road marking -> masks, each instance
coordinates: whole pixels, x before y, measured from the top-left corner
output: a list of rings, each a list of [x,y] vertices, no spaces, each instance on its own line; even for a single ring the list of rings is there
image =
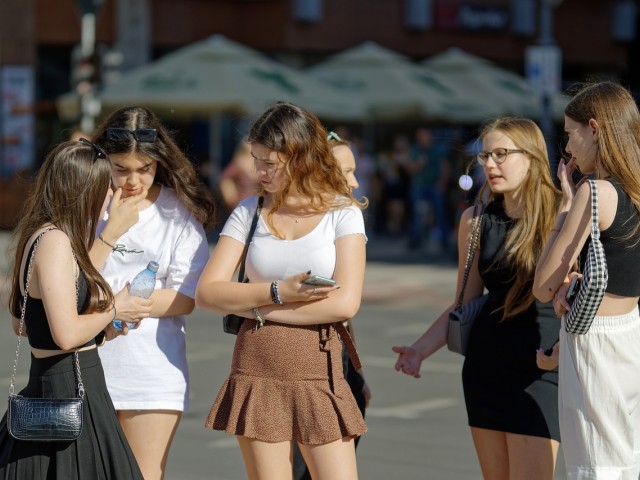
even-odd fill
[[[447,363],[437,362],[429,360],[424,360],[421,367],[421,372],[446,373],[461,375],[461,364],[450,362],[452,363]],[[360,358],[365,369],[368,367],[385,368],[389,368],[393,369],[397,359],[396,357],[370,356],[363,356]]]
[[[454,398],[437,398],[419,402],[389,407],[371,407],[367,408],[366,413],[367,417],[386,418],[395,418],[407,420],[412,420],[420,418],[422,413],[430,411],[439,410],[456,406],[459,401]]]

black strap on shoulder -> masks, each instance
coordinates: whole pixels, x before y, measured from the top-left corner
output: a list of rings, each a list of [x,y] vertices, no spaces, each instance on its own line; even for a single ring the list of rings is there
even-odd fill
[[[242,282],[246,282],[245,275],[245,262],[248,249],[256,229],[258,220],[261,212],[264,201],[264,197],[260,195],[256,209],[248,235],[245,244],[238,276],[238,281]]]

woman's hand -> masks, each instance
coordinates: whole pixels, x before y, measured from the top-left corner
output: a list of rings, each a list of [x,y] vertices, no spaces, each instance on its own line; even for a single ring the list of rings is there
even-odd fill
[[[558,289],[554,295],[552,303],[556,316],[561,317],[567,313],[571,308],[571,304],[567,301],[566,296],[571,282],[573,278],[577,276],[580,280],[582,277],[582,275],[576,272],[570,272]]]
[[[278,289],[281,300],[285,303],[317,301],[328,297],[332,291],[339,289],[340,285],[326,286],[320,286],[301,283],[312,275],[310,272],[304,272],[284,279],[279,281]]]
[[[423,359],[422,357],[416,348],[408,346],[395,346],[391,348],[394,352],[400,354],[395,365],[395,370],[417,378],[422,378],[419,372]]]
[[[555,369],[559,364],[559,342],[556,342],[553,346],[550,355],[547,355],[544,350],[540,349],[536,350],[536,364],[540,369],[549,371]]]
[[[116,318],[124,322],[136,323],[145,318],[149,317],[153,303],[153,298],[146,299],[141,297],[129,295],[128,291],[129,287],[129,283],[127,283],[123,289],[115,295],[116,311]],[[123,329],[127,327],[123,323]]]
[[[112,198],[109,209],[109,218],[102,234],[106,241],[115,244],[118,238],[126,232],[132,226],[138,222],[139,216],[138,204],[147,197],[148,190],[143,186],[141,192],[131,197],[122,198],[122,189],[118,188],[115,192]]]
[[[578,188],[587,179],[583,175],[582,179],[576,184],[574,183],[573,174],[577,169],[573,158],[565,162],[562,158],[560,161],[558,166],[557,175],[560,181],[561,190],[563,194],[563,198],[560,210],[562,212],[566,212],[570,209],[573,199]]]

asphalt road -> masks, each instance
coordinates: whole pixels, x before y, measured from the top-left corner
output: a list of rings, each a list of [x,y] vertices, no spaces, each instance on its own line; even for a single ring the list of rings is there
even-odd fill
[[[371,244],[362,307],[354,321],[358,347],[373,396],[366,418],[369,430],[363,437],[357,451],[360,478],[367,480],[411,479],[462,480],[480,479],[481,475],[467,425],[460,376],[463,357],[443,349],[423,364],[422,378],[417,380],[394,372],[395,356],[391,350],[392,345],[409,343],[420,335],[452,299],[456,267],[444,256],[422,251],[406,253],[403,243]],[[231,354],[235,337],[222,332],[220,315],[196,311],[188,320],[188,357],[191,377],[190,408],[183,416],[168,460],[167,480],[237,480],[246,478],[240,453],[235,438],[224,433],[205,429],[203,423],[216,394],[229,372]],[[8,387],[15,348],[15,337],[11,330],[7,309],[3,306],[0,315],[2,330],[0,337],[0,387]],[[17,385],[26,383],[28,356],[22,352]],[[565,479],[560,457],[556,480]],[[4,236],[0,236],[0,251],[5,251]],[[7,270],[0,261],[0,280]]]

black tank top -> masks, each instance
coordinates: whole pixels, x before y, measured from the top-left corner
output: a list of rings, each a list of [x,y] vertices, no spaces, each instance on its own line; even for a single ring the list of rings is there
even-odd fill
[[[25,321],[29,343],[31,347],[35,348],[51,350],[59,350],[61,349],[55,342],[52,337],[48,322],[44,305],[41,299],[34,298],[28,295],[27,306],[25,310]],[[87,309],[89,301],[88,289],[85,275],[81,270],[78,279],[78,292],[77,311],[79,314],[83,312]],[[25,265],[28,266],[30,260],[34,250],[35,241],[29,251]],[[81,348],[95,344],[95,338],[78,348]],[[26,284],[28,269],[26,266],[23,277],[23,283]]]
[[[630,233],[640,220],[638,213],[628,194],[624,191],[617,180],[609,177],[608,181],[613,185],[617,192],[618,202],[616,214],[613,222],[609,228],[601,231],[601,241],[604,248],[608,272],[608,284],[605,292],[626,297],[635,297],[640,296],[640,240],[637,235],[630,238],[624,238]],[[581,254],[581,267],[584,267],[588,243],[586,242]]]

